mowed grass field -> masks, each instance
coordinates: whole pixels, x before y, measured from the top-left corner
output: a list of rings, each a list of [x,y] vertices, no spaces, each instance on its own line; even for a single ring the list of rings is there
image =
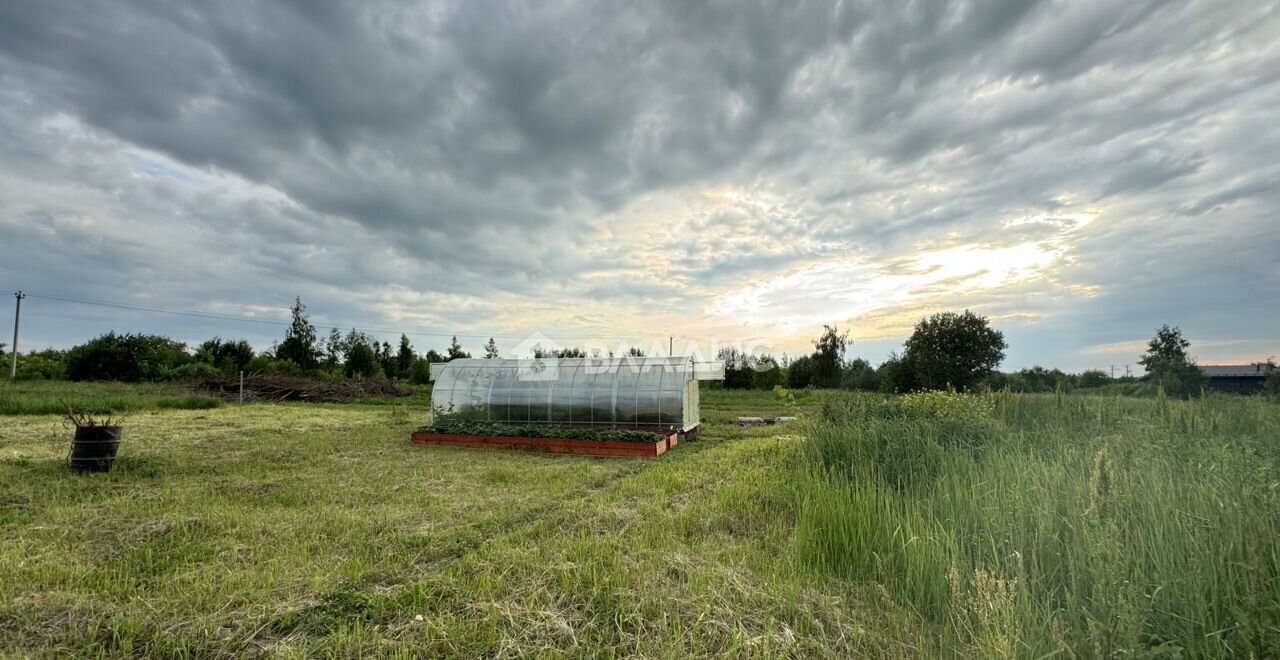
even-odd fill
[[[407,435],[424,417],[425,409],[394,404],[379,406],[268,405],[136,412],[128,417],[118,465],[110,475],[72,476],[63,465],[69,433],[54,415],[0,418],[0,647],[7,655],[312,656],[392,655],[423,657],[782,655],[846,656],[858,650],[866,623],[837,580],[799,580],[791,544],[794,515],[787,478],[800,442],[791,428],[742,429],[728,422],[739,414],[778,414],[786,411],[772,395],[710,397],[704,406],[708,432],[657,460],[601,459],[411,446]]]
[[[1151,401],[1081,397],[994,395],[956,405],[911,405],[876,395],[797,391],[793,400],[768,393],[704,392],[705,434],[657,459],[586,458],[409,445],[408,432],[425,420],[423,404],[225,406],[199,410],[139,409],[128,416],[118,466],[110,475],[71,476],[64,463],[70,432],[51,414],[0,416],[0,654],[9,656],[302,657],[1153,657],[1276,657],[1280,622],[1280,406],[1263,400]],[[798,423],[742,429],[736,416],[798,413]]]

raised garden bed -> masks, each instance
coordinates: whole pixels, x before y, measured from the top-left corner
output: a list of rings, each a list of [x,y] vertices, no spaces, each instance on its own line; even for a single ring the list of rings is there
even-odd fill
[[[450,445],[467,447],[501,449],[520,449],[545,452],[603,456],[659,456],[678,443],[678,436],[674,431],[667,434],[621,429],[576,429],[537,427],[516,427],[480,424],[475,425],[421,428],[411,435],[411,443],[421,445]]]

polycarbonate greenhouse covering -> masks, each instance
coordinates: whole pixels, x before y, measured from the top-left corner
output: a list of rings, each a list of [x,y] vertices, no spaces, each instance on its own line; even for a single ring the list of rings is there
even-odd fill
[[[481,422],[520,425],[541,424],[616,428],[691,429],[700,424],[698,380],[723,380],[723,362],[695,362],[691,357],[661,357],[508,359],[459,359],[431,365],[433,423],[438,426],[470,422]]]

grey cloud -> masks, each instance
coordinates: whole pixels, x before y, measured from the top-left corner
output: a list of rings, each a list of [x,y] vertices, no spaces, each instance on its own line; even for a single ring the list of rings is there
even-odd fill
[[[1275,251],[1280,241],[1253,218],[1280,210],[1272,112],[1279,99],[1275,4],[974,1],[953,3],[675,2],[620,6],[568,2],[463,2],[432,4],[250,1],[211,4],[16,2],[0,5],[0,181],[26,194],[0,203],[0,237],[74,261],[92,252],[124,282],[154,281],[154,295],[179,303],[193,286],[221,300],[304,292],[326,306],[349,298],[371,313],[386,287],[476,299],[557,295],[566,308],[587,301],[704,304],[715,292],[841,256],[891,265],[923,246],[999,244],[1060,237],[1052,222],[1007,226],[1007,220],[1098,205],[1101,219],[1070,241],[1070,255],[1092,268],[1062,267],[1061,280],[1109,284],[1102,299],[1075,303],[1112,318],[1129,305],[1155,317],[1178,303],[1136,265],[1165,268],[1170,257],[1207,303],[1236,277],[1183,247],[1215,238],[1223,250]],[[637,276],[652,252],[592,242],[615,234],[611,218],[673,191],[722,186],[778,192],[786,207],[757,213],[693,211],[670,220],[688,231],[663,249],[672,260],[666,283]],[[77,266],[53,266],[30,259],[0,267],[6,281],[30,273],[52,286],[110,296],[110,282],[95,283]],[[483,323],[492,305],[457,305],[457,324]],[[1209,218],[1253,229],[1250,236],[1175,218]],[[164,155],[182,171],[159,164],[119,157],[126,150]],[[1097,238],[1144,245],[1136,258]],[[1248,275],[1274,287],[1277,273],[1260,268]],[[208,261],[167,253],[162,238]],[[58,116],[72,118],[71,129],[40,127]]]
[[[1100,199],[1131,190],[1145,190],[1157,187],[1174,179],[1194,174],[1202,168],[1207,160],[1199,154],[1182,157],[1152,154],[1133,154],[1127,163],[1117,163],[1114,169],[1116,173],[1100,192]]]
[[[1230,183],[1226,188],[1219,190],[1178,208],[1179,212],[1186,215],[1196,216],[1219,210],[1226,206],[1241,200],[1257,196],[1267,198],[1274,204],[1280,204],[1280,176],[1255,176],[1247,175]]]

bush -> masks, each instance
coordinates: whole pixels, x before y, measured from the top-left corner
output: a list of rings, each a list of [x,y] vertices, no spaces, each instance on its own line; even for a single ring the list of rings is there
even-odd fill
[[[994,402],[989,396],[982,394],[968,394],[946,391],[927,391],[904,395],[901,399],[903,407],[909,412],[919,416],[928,417],[956,419],[989,419],[994,412]]]
[[[410,383],[420,385],[428,384],[430,382],[429,371],[430,362],[420,357],[414,360],[408,372],[408,379]]]
[[[1191,398],[1200,396],[1207,382],[1204,372],[1196,365],[1188,363],[1183,364],[1168,362],[1170,363],[1156,363],[1148,366],[1149,374],[1147,379],[1160,388],[1169,396],[1180,398]]]
[[[988,390],[993,391],[999,391],[1010,387],[1011,379],[1011,375],[1002,372],[994,371],[985,378],[982,385]]]
[[[246,366],[245,371],[248,373],[258,373],[297,376],[302,374],[302,369],[296,364],[288,360],[277,359],[267,355],[258,355],[251,360]]]
[[[909,416],[898,397],[857,394],[859,395],[830,397],[823,401],[819,410],[819,419],[825,422],[844,424],[858,424],[881,419],[901,419]]]
[[[1144,382],[1132,381],[1121,381],[1117,382],[1112,382],[1098,388],[1094,388],[1090,394],[1111,395],[1133,397],[1155,397],[1158,392],[1157,387],[1153,384]]]
[[[203,380],[209,378],[217,378],[224,373],[210,364],[203,362],[192,362],[173,370],[171,377],[176,380]]]
[[[18,359],[17,376],[18,380],[63,380],[66,376],[66,352],[53,349],[46,350],[25,354],[19,354]],[[8,368],[11,363],[7,360],[3,360],[3,366]]]
[[[162,336],[139,334],[117,334],[113,331],[73,348],[67,352],[66,374],[72,380],[80,381],[93,380],[114,380],[130,382],[165,380],[172,377],[175,370],[191,360],[184,344]]]

